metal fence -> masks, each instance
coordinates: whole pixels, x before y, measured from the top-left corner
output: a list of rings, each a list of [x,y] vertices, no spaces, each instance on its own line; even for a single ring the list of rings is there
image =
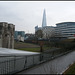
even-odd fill
[[[34,55],[22,56],[12,56],[14,55],[9,56],[5,55],[7,56],[0,56],[0,74],[12,74],[16,73],[25,69],[27,69],[35,65],[39,64],[43,62],[45,62],[57,57],[67,53],[73,50],[67,51],[56,50],[56,51],[47,52],[39,54]]]

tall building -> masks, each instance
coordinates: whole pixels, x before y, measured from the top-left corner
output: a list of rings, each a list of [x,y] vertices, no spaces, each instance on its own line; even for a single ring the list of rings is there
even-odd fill
[[[47,26],[46,19],[46,17],[45,8],[43,14],[42,27],[41,27],[36,26],[35,29],[35,35],[38,36],[38,35],[41,36],[37,38],[40,38],[42,37],[44,39],[49,39],[49,38],[54,36],[54,27],[50,26]]]
[[[47,26],[46,19],[46,15],[45,10],[44,8],[43,18],[42,23],[42,27],[43,27]]]
[[[14,48],[14,37],[15,25],[11,24],[9,24],[6,22],[0,22],[0,47],[7,48]]]
[[[62,37],[75,37],[75,22],[64,22],[56,24],[57,27],[59,32],[60,32]]]

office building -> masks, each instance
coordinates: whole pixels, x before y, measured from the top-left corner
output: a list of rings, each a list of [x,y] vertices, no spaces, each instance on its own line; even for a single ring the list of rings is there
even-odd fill
[[[46,13],[44,8],[43,18],[42,23],[42,27],[43,27],[47,26],[46,19]]]
[[[62,37],[66,37],[70,38],[70,37],[74,38],[75,36],[75,22],[64,22],[60,23],[57,23],[56,25],[58,29],[58,33],[59,31]]]

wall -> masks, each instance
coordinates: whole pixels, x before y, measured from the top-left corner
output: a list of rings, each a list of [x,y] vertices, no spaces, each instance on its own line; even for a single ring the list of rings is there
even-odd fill
[[[7,23],[8,22],[0,22],[0,36],[2,37],[0,37],[2,40],[1,44],[0,42],[1,45],[0,46],[4,48],[14,48],[14,42],[13,44],[14,40],[14,35],[15,25]]]

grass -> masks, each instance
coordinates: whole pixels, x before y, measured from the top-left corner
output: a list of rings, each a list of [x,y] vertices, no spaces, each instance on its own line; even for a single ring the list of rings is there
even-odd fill
[[[22,48],[17,50],[29,51],[36,52],[40,52],[40,48],[38,47],[36,48]]]
[[[30,47],[26,48],[21,48],[17,50],[21,50],[28,51],[36,52],[40,52],[40,47],[28,48]],[[49,47],[43,47],[43,49],[44,51],[50,49]]]
[[[28,43],[20,42],[15,42],[14,46],[15,48],[16,49],[26,51],[39,52],[40,52],[40,46],[35,44]],[[46,45],[43,45],[43,51],[51,49],[51,47],[47,47]]]
[[[62,74],[75,74],[75,63],[73,64],[68,68],[70,69],[68,69]]]
[[[15,49],[20,48],[25,48],[28,47],[26,48],[31,47],[39,47],[39,45],[29,43],[21,42],[15,42],[14,45]]]

